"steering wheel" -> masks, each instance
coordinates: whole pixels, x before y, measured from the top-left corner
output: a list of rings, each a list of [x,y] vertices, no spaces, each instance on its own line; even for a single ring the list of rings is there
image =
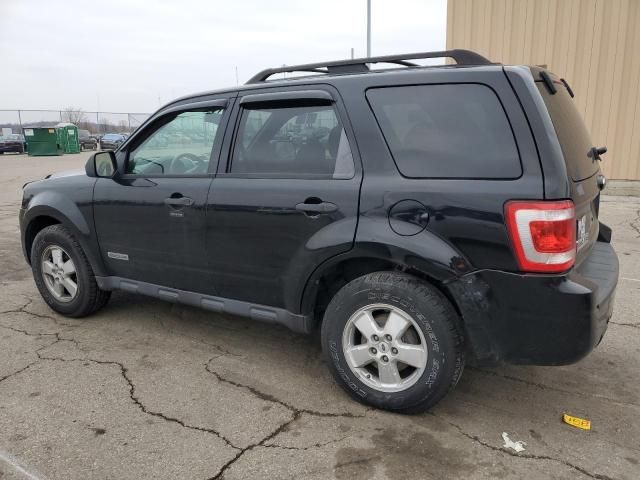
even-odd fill
[[[176,174],[191,173],[199,169],[204,163],[202,159],[195,154],[187,153],[182,153],[173,158],[170,164],[168,169],[170,174]]]

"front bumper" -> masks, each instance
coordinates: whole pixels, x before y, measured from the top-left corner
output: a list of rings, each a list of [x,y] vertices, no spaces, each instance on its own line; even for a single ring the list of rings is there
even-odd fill
[[[611,317],[619,269],[617,256],[610,243],[596,242],[587,258],[577,267],[562,275],[545,275],[519,274],[487,270],[472,273],[448,285],[449,290],[460,308],[465,324],[468,340],[474,355],[481,360],[521,364],[556,365],[573,363],[584,357],[601,341]]]

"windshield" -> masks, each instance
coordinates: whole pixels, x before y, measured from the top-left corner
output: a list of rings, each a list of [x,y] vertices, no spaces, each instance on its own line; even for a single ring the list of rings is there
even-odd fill
[[[113,134],[107,134],[103,136],[104,141],[105,140],[119,140],[123,138],[119,135]]]

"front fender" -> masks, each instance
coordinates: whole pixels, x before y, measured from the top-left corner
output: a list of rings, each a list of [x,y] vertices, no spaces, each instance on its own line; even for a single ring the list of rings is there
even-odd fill
[[[88,236],[92,233],[89,224],[78,206],[69,198],[60,192],[54,191],[43,191],[33,196],[27,205],[25,215],[25,220],[29,221],[39,216],[49,216],[56,219],[61,223],[73,228],[78,233],[84,236]]]
[[[23,251],[28,262],[30,262],[30,228],[38,218],[49,217],[68,228],[81,246],[91,265],[95,275],[107,275],[100,254],[93,224],[92,207],[91,201],[92,197],[92,187],[91,194],[86,197],[81,189],[72,191],[75,197],[85,197],[81,200],[77,198],[73,198],[59,191],[47,190],[36,193],[26,202],[20,216],[21,236]]]

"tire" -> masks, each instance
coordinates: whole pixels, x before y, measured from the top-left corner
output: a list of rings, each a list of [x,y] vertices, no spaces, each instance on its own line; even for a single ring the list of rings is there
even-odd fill
[[[411,275],[395,272],[376,272],[355,279],[342,288],[332,299],[324,315],[321,332],[322,347],[332,373],[338,383],[356,400],[378,408],[404,413],[417,413],[427,410],[439,402],[459,381],[465,365],[464,340],[460,318],[446,297],[435,287]],[[385,332],[403,332],[395,336],[385,338]],[[396,329],[394,325],[409,325],[406,330]],[[401,358],[413,362],[416,366],[401,362]],[[370,318],[374,318],[374,328],[370,330]],[[371,362],[359,369],[357,364]],[[374,333],[369,337],[362,332]],[[345,351],[350,352],[348,362]],[[379,339],[377,343],[373,340],[377,335]],[[357,363],[353,358],[362,360]],[[391,377],[393,381],[385,383]]]
[[[85,254],[80,245],[68,229],[61,225],[52,225],[41,230],[35,237],[31,251],[31,266],[36,285],[42,297],[51,309],[63,315],[71,317],[81,317],[89,315],[104,307],[110,298],[111,292],[99,289],[93,271]],[[52,275],[44,271],[48,269],[50,273],[52,268],[56,268],[55,276],[64,276],[68,274],[55,264],[56,252],[61,252],[62,261],[75,271],[65,280],[70,280],[78,286],[74,294],[66,287],[60,290]],[[72,260],[71,265],[65,262]]]

